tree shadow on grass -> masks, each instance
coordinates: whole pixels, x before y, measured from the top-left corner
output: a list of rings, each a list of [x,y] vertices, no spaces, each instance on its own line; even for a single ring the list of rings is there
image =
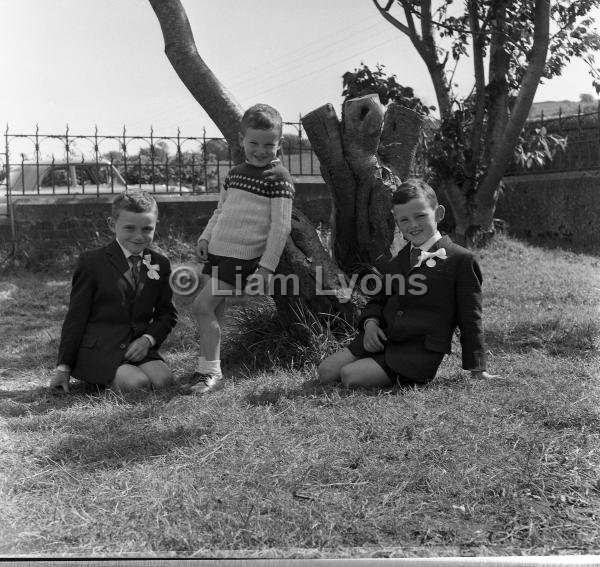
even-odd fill
[[[297,387],[273,386],[260,387],[244,396],[247,404],[254,406],[274,405],[284,400],[289,400],[301,398],[312,399],[318,399],[321,405],[335,405],[335,400],[359,395],[363,397],[376,397],[394,395],[401,395],[413,389],[425,389],[431,386],[432,382],[426,384],[398,385],[382,388],[346,388],[339,383],[324,385],[320,383],[315,379],[302,382]]]
[[[93,400],[102,401],[107,395],[116,395],[103,386],[90,384],[77,380],[70,382],[70,392],[66,393],[60,390],[54,391],[46,386],[40,386],[21,389],[4,390],[0,389],[0,416],[8,418],[30,415],[42,415],[54,411],[65,410]],[[151,396],[158,396],[167,403],[175,397],[179,396],[179,391],[174,387],[159,393],[151,392],[143,392],[127,394],[123,398],[127,400],[143,402]]]
[[[54,396],[50,394],[42,396],[28,404],[6,397],[0,401],[0,415],[21,419],[6,420],[5,428],[17,434],[24,435],[34,443],[40,435],[44,435],[44,442],[35,446],[36,459],[42,462],[60,466],[83,468],[120,468],[132,462],[139,462],[165,455],[178,448],[190,447],[190,452],[195,451],[214,434],[216,420],[206,412],[197,415],[168,403],[177,396],[176,389],[157,393],[138,393],[119,396],[110,390],[93,395],[82,393]],[[181,398],[182,404],[194,402]]]
[[[102,391],[98,388],[89,386],[82,383],[71,384],[71,393],[55,392],[51,391],[47,386],[40,386],[32,388],[7,390],[0,390],[0,416],[7,417],[17,417],[34,414],[43,414],[51,411],[64,409],[77,404],[87,397],[100,395]]]
[[[50,441],[45,448],[43,457],[51,462],[76,463],[78,467],[109,468],[120,468],[134,462],[141,462],[163,456],[178,448],[189,447],[189,455],[198,452],[198,445],[207,440],[213,431],[211,427],[180,423],[166,429],[158,419],[133,417],[126,426],[119,417],[113,418],[107,416],[103,419],[95,418],[93,428],[87,428],[81,419],[82,433],[65,433]],[[104,432],[98,436],[97,431]]]

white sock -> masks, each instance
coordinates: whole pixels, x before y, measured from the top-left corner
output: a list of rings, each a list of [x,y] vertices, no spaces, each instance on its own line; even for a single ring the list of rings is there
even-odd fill
[[[216,360],[199,360],[197,366],[197,371],[203,374],[221,374],[220,360],[218,359]]]

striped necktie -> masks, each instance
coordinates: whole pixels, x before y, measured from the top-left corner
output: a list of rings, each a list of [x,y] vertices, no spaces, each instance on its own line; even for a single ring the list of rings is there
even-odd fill
[[[413,268],[418,262],[419,258],[421,254],[421,249],[417,247],[413,247],[411,244],[410,257],[410,268]]]
[[[134,288],[137,289],[139,284],[140,274],[140,263],[141,259],[139,255],[130,255],[129,260],[131,267],[131,271]]]

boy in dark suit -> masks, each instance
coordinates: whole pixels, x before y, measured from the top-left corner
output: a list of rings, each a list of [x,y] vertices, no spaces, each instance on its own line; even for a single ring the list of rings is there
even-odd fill
[[[394,217],[399,228],[408,243],[388,265],[383,276],[380,289],[365,307],[358,322],[359,334],[348,346],[325,359],[318,367],[318,377],[323,384],[340,381],[347,387],[382,387],[397,384],[424,384],[433,379],[444,355],[450,353],[453,332],[458,325],[462,350],[462,366],[475,376],[487,378],[482,320],[481,289],[482,277],[480,269],[472,253],[439,233],[437,225],[443,218],[445,212],[431,187],[419,179],[409,179],[397,188],[392,199]]]
[[[63,324],[58,354],[58,365],[50,382],[50,388],[68,392],[70,375],[89,384],[104,385],[118,391],[143,390],[164,388],[172,384],[173,378],[170,370],[157,350],[177,322],[177,312],[172,301],[172,291],[169,280],[170,264],[167,258],[148,247],[152,242],[157,224],[158,208],[154,197],[143,191],[128,191],[117,196],[112,206],[112,215],[107,221],[116,238],[107,246],[82,253],[73,274],[69,307]]]

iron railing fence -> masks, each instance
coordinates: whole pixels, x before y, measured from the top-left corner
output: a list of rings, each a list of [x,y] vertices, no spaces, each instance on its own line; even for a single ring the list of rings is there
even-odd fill
[[[559,108],[558,114],[549,118],[542,112],[539,118],[529,119],[525,127],[525,137],[536,129],[545,128],[547,133],[567,138],[566,149],[557,148],[553,159],[541,165],[533,163],[530,167],[513,162],[507,171],[506,175],[534,174],[544,172],[559,172],[600,169],[600,100],[596,110],[583,112],[580,104],[576,114],[563,114],[562,108]]]
[[[218,192],[228,172],[233,165],[232,156],[226,141],[222,138],[203,136],[182,136],[179,130],[176,136],[157,136],[151,128],[148,136],[129,135],[124,127],[121,135],[101,135],[96,129],[93,135],[73,135],[67,126],[65,134],[41,134],[37,127],[34,134],[12,133],[7,125],[5,133],[5,151],[0,160],[0,193],[9,212],[10,200],[27,195],[97,195],[122,191],[126,187],[140,187],[157,194],[166,193],[186,194],[193,193]],[[308,141],[304,136],[301,122],[285,122],[282,161],[293,176],[320,175],[319,163]]]
[[[67,127],[64,134],[41,134],[37,127],[34,134],[12,133],[7,125],[5,133],[5,148],[0,157],[0,216],[10,215],[11,200],[23,195],[52,194],[77,194],[96,195],[119,192],[126,186],[141,187],[155,193],[190,193],[217,192],[233,164],[231,155],[225,139],[203,136],[181,136],[179,130],[176,136],[156,136],[152,128],[147,136],[129,135],[124,127],[121,135],[100,135],[96,127],[93,135],[72,135]],[[580,106],[576,114],[565,115],[560,108],[558,115],[548,118],[542,113],[539,119],[528,120],[526,132],[544,126],[548,133],[567,137],[567,145],[565,151],[558,149],[552,161],[528,168],[515,162],[507,170],[506,175],[569,171],[600,168],[600,102],[594,112],[583,112]],[[303,134],[302,122],[285,122],[282,160],[293,176],[320,175],[319,162]]]

